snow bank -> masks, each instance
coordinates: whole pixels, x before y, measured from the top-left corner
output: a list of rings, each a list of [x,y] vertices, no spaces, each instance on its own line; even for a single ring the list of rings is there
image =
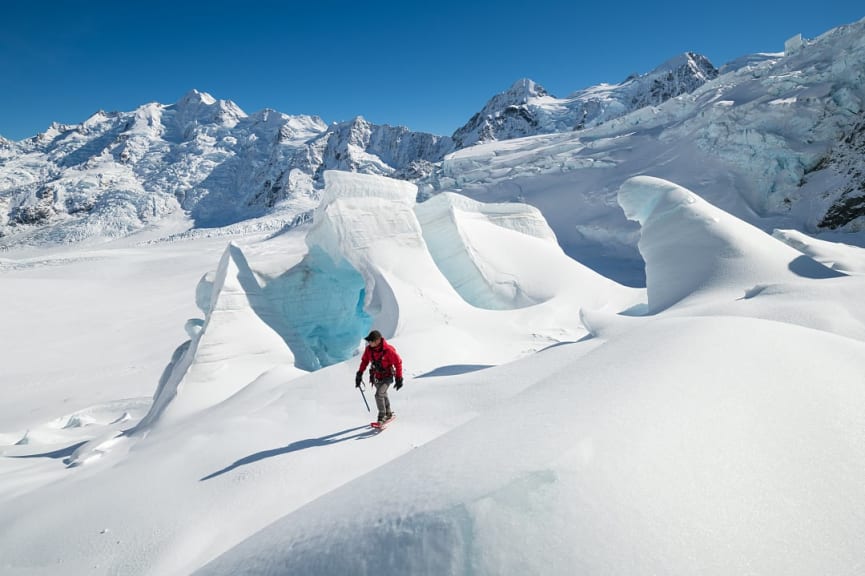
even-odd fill
[[[818,573],[853,574],[860,572],[865,508],[861,495],[865,434],[859,424],[865,400],[859,376],[865,368],[865,346],[860,342],[795,326],[743,318],[655,319],[621,336],[538,382],[511,402],[492,409],[460,428],[321,498],[263,530],[204,569],[199,574],[302,574],[326,576],[341,574],[619,574],[722,575],[742,573],[806,575]],[[832,379],[827,378],[825,364],[837,367]],[[576,345],[549,352],[567,355]]]
[[[852,236],[837,236],[838,241],[830,241],[814,238],[796,230],[775,230],[772,235],[777,239],[811,257],[829,267],[838,271],[851,274],[865,274],[865,249],[844,243],[843,240],[856,238]]]
[[[619,189],[618,200],[627,217],[640,223],[642,229],[638,247],[646,263],[648,301],[650,312],[658,312],[683,301],[698,298],[742,298],[749,289],[770,282],[789,282],[801,278],[829,278],[841,275],[798,251],[780,242],[753,226],[717,208],[685,188],[658,178],[639,176],[625,181]]]

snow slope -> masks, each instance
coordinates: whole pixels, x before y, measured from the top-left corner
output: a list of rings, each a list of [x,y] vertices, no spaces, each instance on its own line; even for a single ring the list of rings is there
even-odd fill
[[[419,206],[413,185],[380,177],[333,172],[314,224],[273,236],[251,236],[231,244],[201,239],[69,253],[61,264],[13,253],[3,260],[4,296],[33,304],[35,281],[97,280],[101,262],[125,262],[130,276],[120,276],[103,308],[135,318],[122,334],[144,363],[153,342],[162,342],[162,358],[148,361],[155,397],[149,416],[124,383],[93,385],[94,356],[115,374],[116,344],[79,356],[85,370],[67,380],[78,396],[65,399],[59,389],[34,390],[51,366],[39,364],[33,339],[1,364],[31,391],[9,390],[16,417],[0,431],[0,570],[3,574],[404,574],[574,574],[861,573],[865,510],[860,483],[865,457],[861,412],[865,409],[865,314],[861,310],[865,249],[795,236],[796,244],[819,260],[845,262],[843,274],[740,220],[675,184],[651,178],[630,179],[617,194],[625,213],[638,220],[649,283],[646,291],[621,287],[564,256],[537,209],[483,204],[449,193]],[[365,426],[370,416],[353,385],[360,336],[371,326],[381,327],[405,359],[406,386],[390,395],[400,419],[380,435]],[[186,286],[190,306],[177,308],[145,279],[174,270],[164,278]],[[50,332],[57,340],[75,333],[74,308],[56,306]],[[356,312],[341,325],[305,332],[317,311],[326,316],[338,305]],[[3,324],[23,339],[28,319],[3,309]],[[145,328],[165,325],[165,316],[173,316],[174,337]],[[322,367],[300,370],[301,358],[317,358]],[[182,339],[180,326],[198,308]],[[116,401],[86,403],[101,394]],[[705,260],[723,273],[706,273]]]
[[[671,180],[694,191],[723,210],[768,232],[776,228],[799,230],[810,234],[830,230],[861,231],[865,216],[862,206],[865,87],[862,70],[865,59],[865,20],[829,31],[792,52],[745,59],[722,69],[722,73],[693,90],[656,105],[644,107],[579,131],[536,135],[510,140],[487,142],[455,151],[444,159],[441,170],[418,182],[425,197],[441,191],[455,191],[484,202],[520,201],[540,208],[567,254],[634,286],[642,284],[644,277],[626,277],[609,266],[611,257],[623,262],[623,269],[634,268],[626,261],[638,261],[637,228],[628,224],[615,199],[620,185],[631,176],[646,175]],[[604,252],[604,262],[594,261],[597,252]]]
[[[344,486],[263,530],[200,572],[204,574],[574,574],[731,574],[855,574],[862,570],[863,514],[860,480],[865,461],[860,416],[865,398],[858,376],[865,367],[862,342],[795,327],[743,318],[686,318],[648,322],[582,357],[568,345],[547,354],[577,358],[538,379],[532,387],[444,436]],[[823,362],[842,367],[829,381]],[[773,366],[770,377],[760,376],[765,365]],[[542,354],[533,359],[537,365],[549,359]]]

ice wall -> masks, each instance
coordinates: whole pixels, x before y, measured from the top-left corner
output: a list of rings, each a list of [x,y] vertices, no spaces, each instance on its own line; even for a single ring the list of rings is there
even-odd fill
[[[365,283],[363,307],[373,319],[376,326],[386,336],[394,335],[397,326],[399,304],[385,278],[387,272],[404,271],[421,262],[427,253],[418,222],[413,212],[417,191],[414,184],[381,177],[329,171],[325,175],[326,188],[314,217],[314,224],[307,237],[307,244],[335,262],[342,262],[356,270]]]
[[[445,333],[472,360],[480,362],[474,343],[505,331],[514,331],[515,348],[523,337],[548,341],[581,333],[579,310],[583,307],[621,309],[644,297],[601,276],[565,255],[539,210],[521,203],[484,204],[457,194],[444,193],[418,205],[415,185],[379,176],[333,171],[325,173],[326,188],[306,239],[308,253],[301,263],[266,284],[263,291],[282,319],[282,328],[277,328],[294,353],[299,368],[312,370],[348,359],[355,353],[359,341],[373,326],[389,337],[408,331],[431,337],[433,333]],[[490,314],[510,311],[514,314]]]
[[[513,309],[540,303],[554,297],[560,287],[550,280],[556,277],[549,268],[562,266],[576,268],[580,266],[574,261],[554,263],[550,259],[565,259],[554,234],[537,208],[519,203],[482,203],[454,193],[442,193],[417,206],[415,210],[431,255],[441,271],[464,300],[475,307],[497,310]]]
[[[299,368],[306,370],[315,370],[347,359],[356,351],[359,341],[370,331],[372,319],[364,309],[366,290],[363,277],[348,261],[341,257],[336,261],[319,246],[311,246],[308,254],[301,263],[267,284],[264,290],[265,295],[273,304],[288,329],[283,335],[293,351]]]

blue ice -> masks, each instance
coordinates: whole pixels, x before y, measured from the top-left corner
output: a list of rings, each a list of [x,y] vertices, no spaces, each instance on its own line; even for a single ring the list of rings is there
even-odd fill
[[[312,371],[349,359],[355,352],[361,339],[367,334],[372,325],[372,318],[364,311],[365,283],[361,275],[344,258],[337,263],[326,253],[318,247],[312,247],[303,261],[280,276],[268,282],[264,289],[265,294],[284,321],[282,335],[295,355],[295,361],[298,368]]]

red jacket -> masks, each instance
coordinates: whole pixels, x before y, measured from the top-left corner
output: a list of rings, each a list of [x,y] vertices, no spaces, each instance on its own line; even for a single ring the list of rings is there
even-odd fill
[[[370,370],[371,378],[379,380],[385,379],[393,375],[398,379],[402,379],[402,362],[400,357],[394,348],[382,338],[380,345],[373,348],[368,345],[364,351],[359,369],[359,372],[363,372],[369,364],[373,364]]]

